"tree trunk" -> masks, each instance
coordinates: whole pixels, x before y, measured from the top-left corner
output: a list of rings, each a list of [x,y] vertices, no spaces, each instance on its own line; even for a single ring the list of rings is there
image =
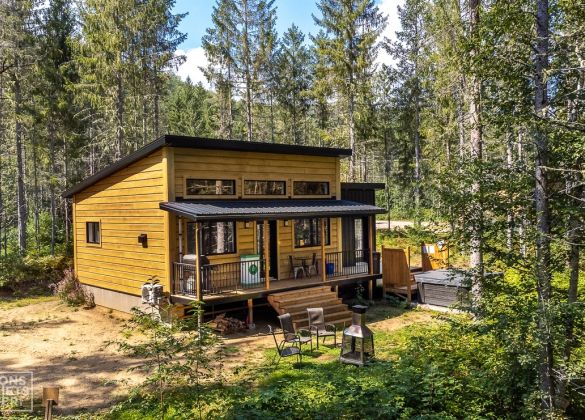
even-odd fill
[[[22,256],[26,253],[27,243],[27,206],[25,188],[25,180],[23,151],[22,134],[21,111],[22,102],[20,80],[18,76],[14,76],[14,87],[15,115],[16,119],[15,126],[16,151],[17,167],[17,220],[18,240],[19,252]]]
[[[50,181],[50,206],[51,228],[51,236],[50,251],[52,256],[56,255],[55,254],[56,230],[56,208],[55,187],[54,182]],[[56,136],[54,123],[53,121],[53,117],[52,115],[49,124],[49,137],[50,143],[49,147],[50,169],[52,178],[57,176],[56,164],[55,159],[55,145],[56,141],[55,136]]]
[[[470,267],[472,271],[472,292],[475,300],[480,297],[483,278],[483,214],[481,180],[482,174],[483,144],[481,118],[481,81],[477,75],[477,70],[473,69],[470,83],[471,87],[470,102],[470,148],[473,167],[476,172],[473,177],[471,188],[471,197],[472,201],[471,210],[472,216],[470,246]],[[470,0],[470,35],[473,45],[477,45],[477,36],[479,29],[481,0]],[[471,52],[471,61],[475,60],[478,52],[475,46]]]
[[[124,120],[124,92],[122,76],[119,70],[116,76],[117,85],[116,90],[116,141],[115,160],[119,160],[122,156],[123,152],[124,138],[123,118]]]
[[[422,157],[420,133],[420,104],[419,85],[417,79],[413,99],[415,104],[414,109],[414,127],[413,131],[414,137],[414,210],[415,214],[414,217],[415,226],[420,228],[421,218],[420,212],[421,192],[421,163]]]
[[[554,392],[553,363],[553,343],[550,335],[551,327],[551,321],[548,308],[551,295],[551,269],[550,234],[551,230],[549,209],[548,186],[548,176],[546,170],[549,160],[549,148],[547,135],[543,130],[540,120],[534,123],[535,167],[535,190],[536,230],[536,250],[535,275],[537,283],[538,301],[538,329],[540,333],[539,376],[539,386],[541,394],[543,412],[549,413],[555,408]],[[536,43],[534,83],[535,94],[534,99],[534,107],[537,118],[546,120],[548,107],[547,82],[545,78],[545,72],[548,66],[549,52],[549,19],[548,0],[537,0],[536,27]]]
[[[353,92],[353,79],[350,74],[350,83],[348,99],[348,103],[349,143],[352,154],[350,158],[349,178],[351,182],[356,182],[356,150],[355,127],[354,117],[355,105],[355,100]]]
[[[514,237],[514,213],[512,203],[510,203],[508,207],[507,216],[507,225],[506,244],[509,251],[512,251],[513,247]],[[513,132],[508,132],[506,139],[506,167],[510,175],[513,167]]]
[[[246,114],[247,136],[247,141],[252,141],[253,137],[253,128],[252,105],[252,87],[251,62],[250,64],[251,57],[249,41],[248,25],[249,15],[248,4],[247,0],[243,0],[243,5],[244,8],[243,13],[244,17],[243,40],[242,38],[243,44],[245,88]]]

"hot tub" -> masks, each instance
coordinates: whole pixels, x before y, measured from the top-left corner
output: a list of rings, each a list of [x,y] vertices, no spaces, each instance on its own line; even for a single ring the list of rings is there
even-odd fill
[[[469,291],[468,287],[464,286],[464,278],[463,274],[452,270],[442,269],[413,274],[417,283],[419,299],[420,303],[446,307],[461,303],[465,301],[469,298]]]

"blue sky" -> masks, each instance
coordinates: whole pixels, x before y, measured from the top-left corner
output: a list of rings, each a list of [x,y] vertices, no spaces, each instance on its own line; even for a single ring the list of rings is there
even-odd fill
[[[206,28],[211,25],[211,13],[216,0],[177,0],[174,10],[177,13],[189,12],[180,25],[180,30],[188,35],[186,40],[180,47],[178,53],[186,56],[187,60],[177,71],[180,77],[184,79],[188,76],[195,82],[201,81],[204,85],[208,85],[199,69],[200,66],[205,66],[206,62],[205,56],[201,47],[201,38],[205,33]],[[315,0],[276,0],[275,4],[277,8],[277,30],[280,36],[293,22],[306,34],[316,32],[312,14],[319,15]],[[394,39],[394,32],[399,29],[399,24],[396,9],[397,5],[402,4],[404,0],[378,0],[379,6],[381,11],[388,16],[388,25],[384,35]],[[385,54],[379,54],[378,62],[390,63],[391,59]]]

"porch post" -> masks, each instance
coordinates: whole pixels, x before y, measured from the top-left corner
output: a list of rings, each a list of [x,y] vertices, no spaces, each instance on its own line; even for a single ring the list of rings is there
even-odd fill
[[[374,274],[373,257],[375,243],[374,241],[373,234],[375,226],[374,224],[375,222],[374,216],[369,216],[368,242],[369,252],[369,274],[372,275]],[[374,300],[373,299],[373,281],[371,278],[368,283],[368,296],[370,301]]]
[[[268,221],[266,218],[263,222],[263,233],[264,237],[263,244],[264,257],[265,261],[265,283],[266,291],[270,289],[270,268],[269,245],[269,226]]]
[[[183,220],[182,216],[178,216],[177,221],[178,219],[178,242],[179,262],[182,263],[183,261]]]
[[[200,259],[201,255],[200,250],[200,222],[196,221],[195,224],[195,251],[196,257],[195,261],[196,265],[195,269],[196,273],[196,297],[198,301],[202,301],[201,280],[201,263]]]
[[[327,277],[326,272],[326,264],[325,241],[325,220],[324,218],[320,218],[320,222],[321,238],[321,269],[322,281],[325,282]]]

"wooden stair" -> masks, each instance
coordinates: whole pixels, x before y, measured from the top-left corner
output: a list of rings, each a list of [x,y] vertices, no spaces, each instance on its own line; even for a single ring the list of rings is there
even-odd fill
[[[337,297],[336,292],[332,291],[330,286],[320,286],[270,294],[267,299],[271,306],[275,309],[278,314],[290,313],[296,328],[308,328],[307,308],[320,307],[324,308],[325,322],[332,323],[338,325],[350,325],[352,314],[347,305],[343,303],[341,299]]]

